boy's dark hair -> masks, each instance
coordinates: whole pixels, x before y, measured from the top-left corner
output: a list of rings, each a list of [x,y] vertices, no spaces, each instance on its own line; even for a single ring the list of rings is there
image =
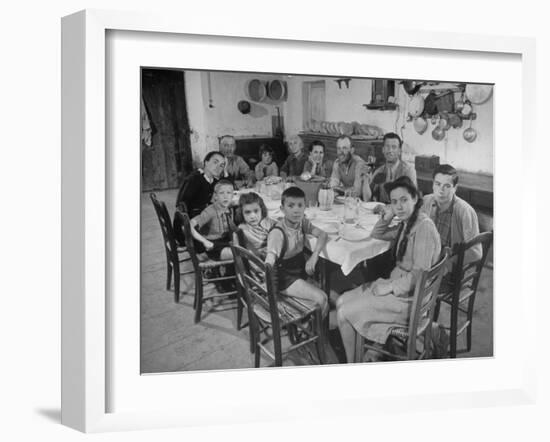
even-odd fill
[[[294,186],[293,186],[283,191],[281,198],[281,205],[284,205],[286,199],[289,198],[303,198],[305,202],[305,200],[306,196],[303,190],[298,187]]]
[[[264,153],[268,153],[271,154],[272,159],[274,159],[274,152],[272,147],[266,144],[262,144],[260,147],[259,152],[260,161]]]
[[[323,148],[323,152],[325,152],[326,148],[324,143],[322,141],[318,140],[314,140],[309,144],[308,149],[309,152],[312,152],[314,146],[320,146]]]
[[[233,183],[230,181],[226,179],[220,179],[214,186],[214,192],[216,193],[219,189],[220,187],[225,186],[230,186],[233,190],[234,186]]]
[[[218,151],[211,151],[207,153],[204,159],[204,163],[208,162],[214,155],[218,155],[225,159],[225,155]]]
[[[434,179],[437,174],[441,174],[448,175],[452,177],[453,184],[455,187],[458,183],[459,176],[458,178],[457,170],[452,166],[448,164],[442,164],[435,168],[432,174],[432,178]]]
[[[393,132],[389,132],[385,134],[383,138],[383,142],[385,142],[386,139],[397,139],[399,142],[399,147],[402,148],[402,140],[399,136],[399,135]]]
[[[239,199],[239,208],[241,219],[245,219],[242,216],[243,205],[253,204],[257,203],[260,207],[262,216],[262,219],[268,216],[268,211],[266,206],[261,196],[254,192],[248,192],[241,195]]]

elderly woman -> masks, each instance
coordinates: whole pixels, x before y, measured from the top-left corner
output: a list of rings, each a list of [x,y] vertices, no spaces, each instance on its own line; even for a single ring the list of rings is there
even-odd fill
[[[304,151],[303,147],[303,143],[301,139],[298,135],[294,135],[288,139],[288,147],[289,155],[281,167],[280,172],[280,176],[284,178],[291,176],[298,176],[302,173],[307,157]]]
[[[372,232],[372,237],[392,241],[396,264],[388,279],[379,279],[370,284],[358,287],[342,295],[337,302],[337,319],[348,362],[354,362],[356,332],[369,340],[384,345],[391,329],[396,326],[407,326],[409,318],[413,292],[419,272],[431,268],[439,258],[441,247],[439,234],[432,220],[421,210],[422,204],[417,188],[408,177],[404,176],[392,182],[386,183],[385,188],[390,198],[390,204],[386,209]],[[399,221],[398,226],[389,227],[395,216]]]

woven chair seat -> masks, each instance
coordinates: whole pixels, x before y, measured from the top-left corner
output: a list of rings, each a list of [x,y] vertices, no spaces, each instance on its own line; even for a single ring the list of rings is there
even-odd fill
[[[281,296],[278,303],[279,318],[282,326],[299,321],[311,314],[318,308],[317,304],[312,301],[304,300],[286,296]],[[268,309],[258,303],[254,303],[253,309],[257,316],[263,321],[267,323],[271,322],[270,314]]]
[[[408,339],[409,336],[408,329],[404,328],[393,328],[390,332],[390,336],[398,339],[404,342]]]
[[[408,341],[409,333],[407,327],[395,327],[390,330],[389,336],[394,337],[404,342]],[[423,333],[430,321],[425,317],[421,322],[418,327],[418,334]]]

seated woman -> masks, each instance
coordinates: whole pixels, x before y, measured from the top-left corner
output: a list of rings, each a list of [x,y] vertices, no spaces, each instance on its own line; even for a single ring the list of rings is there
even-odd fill
[[[348,362],[354,362],[356,332],[368,339],[383,346],[392,328],[396,326],[408,326],[412,297],[418,272],[431,268],[438,260],[441,248],[440,239],[437,229],[432,220],[421,210],[422,200],[416,187],[408,177],[404,176],[386,184],[385,189],[390,197],[391,203],[386,209],[372,232],[372,237],[391,241],[396,264],[388,279],[379,278],[371,284],[366,284],[343,294],[337,301],[337,319]],[[400,222],[398,226],[389,227],[395,215]]]
[[[315,139],[308,147],[309,155],[307,160],[304,165],[303,173],[309,173],[312,177],[317,176],[317,177],[330,178],[332,171],[333,163],[329,160],[324,160],[325,150],[325,146],[323,142]]]
[[[279,171],[277,165],[274,161],[273,149],[269,145],[263,144],[259,150],[260,162],[256,165],[255,170],[255,176],[258,181],[262,180],[270,176],[278,176]]]

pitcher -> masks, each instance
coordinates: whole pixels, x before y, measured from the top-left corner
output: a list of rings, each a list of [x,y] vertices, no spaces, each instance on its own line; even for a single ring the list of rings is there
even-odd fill
[[[344,208],[344,222],[347,224],[356,224],[358,217],[359,205],[359,201],[354,190],[349,189],[345,191]]]
[[[334,202],[334,190],[330,186],[328,182],[325,182],[319,190],[318,197],[319,206],[320,210],[326,211],[331,210]]]

